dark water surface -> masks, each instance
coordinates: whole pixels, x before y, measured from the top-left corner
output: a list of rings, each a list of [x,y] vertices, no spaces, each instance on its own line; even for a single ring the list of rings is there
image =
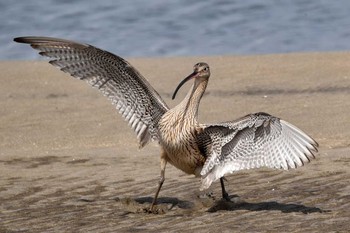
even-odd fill
[[[274,0],[258,1],[198,1],[186,0],[170,1],[152,0],[114,1],[110,0],[98,1],[90,1],[36,0],[16,1],[0,0],[0,59],[35,59],[39,57],[27,47],[16,44],[12,42],[13,37],[28,35],[52,36],[86,42],[120,55],[130,57],[167,56],[218,55],[279,53],[309,51],[327,51],[350,50],[350,1],[343,0],[337,1],[320,0],[316,1],[301,0],[297,1],[278,1]]]

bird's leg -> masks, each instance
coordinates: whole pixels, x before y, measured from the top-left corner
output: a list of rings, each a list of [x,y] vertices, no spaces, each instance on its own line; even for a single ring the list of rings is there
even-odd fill
[[[220,180],[222,191],[222,195],[223,199],[228,200],[226,201],[231,201],[229,196],[225,189],[224,182],[224,177],[221,177]]]
[[[156,192],[152,203],[149,210],[153,213],[159,211],[154,210],[154,206],[156,205],[158,196],[165,179],[165,170],[167,162],[167,160],[165,158],[165,153],[163,152],[162,154],[160,163],[161,167],[161,172],[160,179],[158,183],[158,188]]]

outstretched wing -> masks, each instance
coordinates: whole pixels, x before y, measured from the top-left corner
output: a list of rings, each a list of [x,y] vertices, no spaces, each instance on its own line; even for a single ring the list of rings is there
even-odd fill
[[[90,85],[99,89],[104,95],[108,97],[136,133],[142,148],[150,139],[157,140],[157,131],[156,126],[160,118],[168,109],[168,107],[158,94],[141,74],[122,58],[108,52],[89,45],[61,39],[44,37],[20,37],[13,40],[17,42],[30,44],[35,49],[40,50],[39,54],[51,58],[50,63],[65,72],[76,78],[87,81]]]
[[[313,153],[317,151],[318,144],[314,140],[299,129],[291,124],[278,118],[265,113],[251,114],[232,122],[210,125],[206,125],[202,133],[198,135],[198,144],[203,153],[208,155],[207,159],[201,173],[203,179],[201,189],[205,189],[209,187],[211,183],[228,173],[244,169],[249,169],[263,167],[288,169],[302,166],[305,162],[309,162],[314,157]]]

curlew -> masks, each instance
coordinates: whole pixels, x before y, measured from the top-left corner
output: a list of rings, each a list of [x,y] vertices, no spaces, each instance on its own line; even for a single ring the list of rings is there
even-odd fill
[[[61,39],[42,37],[20,37],[13,40],[17,42],[30,44],[34,49],[39,50],[41,55],[51,58],[50,63],[76,78],[87,81],[90,85],[100,90],[112,103],[129,124],[136,134],[141,147],[145,146],[149,141],[158,141],[161,149],[160,158],[160,178],[154,198],[149,209],[150,212],[157,212],[155,207],[158,196],[165,179],[165,169],[168,162],[185,173],[201,177],[201,190],[205,190],[215,181],[220,180],[223,199],[230,200],[224,185],[224,175],[230,173],[244,169],[249,169],[263,167],[282,169],[296,168],[313,158],[318,146],[317,142],[295,126],[281,119],[262,112],[250,114],[233,121],[213,124],[202,124],[197,121],[198,110],[200,101],[206,89],[210,75],[210,70],[208,64],[201,62],[194,66],[193,72],[178,85],[172,97],[174,99],[178,90],[189,80],[194,81],[187,95],[178,105],[170,110],[166,104],[144,77],[124,59],[113,54],[90,45]]]

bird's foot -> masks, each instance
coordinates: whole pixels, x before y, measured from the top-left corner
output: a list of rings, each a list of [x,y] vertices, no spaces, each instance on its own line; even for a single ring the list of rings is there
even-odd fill
[[[232,202],[233,203],[238,204],[242,202],[241,198],[237,195],[233,195],[229,196],[226,192],[224,195],[223,193],[223,197],[222,200],[224,200],[228,202]]]
[[[140,209],[138,212],[142,213],[153,214],[165,214],[165,212],[163,208],[160,208],[156,206],[150,206],[152,207],[148,207]]]
[[[232,201],[231,200],[227,192],[224,192],[222,195],[224,200],[228,201]]]

